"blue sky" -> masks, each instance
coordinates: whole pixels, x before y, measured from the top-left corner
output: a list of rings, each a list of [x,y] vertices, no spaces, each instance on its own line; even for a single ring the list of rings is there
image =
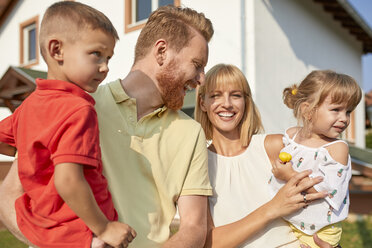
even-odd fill
[[[372,26],[372,1],[370,0],[348,0],[348,1],[355,9],[360,15],[369,25],[371,28]],[[363,88],[365,92],[368,92],[372,90],[372,53],[367,54],[369,55],[365,55],[362,57],[363,69]]]

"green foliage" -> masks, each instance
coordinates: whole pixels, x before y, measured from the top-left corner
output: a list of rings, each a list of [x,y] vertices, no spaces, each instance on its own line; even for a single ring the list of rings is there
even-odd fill
[[[28,246],[21,242],[16,239],[9,231],[5,230],[1,231],[0,232],[0,247],[18,248],[28,248]]]
[[[366,147],[372,149],[372,132],[369,132],[366,136]]]
[[[370,214],[367,218],[360,220],[356,221],[352,223],[346,221],[342,222],[342,226],[343,230],[341,241],[340,243],[343,248],[372,248],[372,217]]]

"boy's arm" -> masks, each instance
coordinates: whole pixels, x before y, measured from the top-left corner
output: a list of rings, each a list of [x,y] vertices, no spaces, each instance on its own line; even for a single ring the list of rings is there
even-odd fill
[[[83,169],[83,165],[72,163],[63,163],[55,165],[54,178],[55,186],[59,194],[66,203],[74,212],[92,231],[98,238],[115,247],[122,244],[127,244],[132,241],[136,235],[133,229],[127,225],[119,222],[110,222],[103,213],[99,207],[88,183],[85,179]]]
[[[0,153],[4,155],[11,156],[15,156],[16,150],[16,148],[6,143],[0,142]]]
[[[180,226],[178,232],[174,235],[166,242],[164,243],[163,248],[174,247],[203,247],[206,238],[207,230],[207,196],[193,195],[186,195],[184,196],[180,196],[178,200],[178,207],[180,218]]]

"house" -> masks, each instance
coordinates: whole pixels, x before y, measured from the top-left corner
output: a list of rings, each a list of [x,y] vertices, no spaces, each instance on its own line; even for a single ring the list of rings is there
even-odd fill
[[[330,69],[352,75],[361,85],[362,81],[361,55],[372,52],[372,30],[346,0],[311,0],[307,1],[289,0],[215,0],[211,1],[189,0],[154,0],[150,1],[122,0],[101,1],[97,0],[82,0],[87,4],[100,10],[110,18],[119,33],[120,39],[115,49],[115,54],[110,63],[110,72],[105,82],[122,77],[129,71],[133,61],[135,41],[150,12],[163,4],[171,4],[187,6],[202,12],[213,22],[215,34],[210,43],[209,60],[206,70],[218,63],[229,63],[237,65],[245,74],[251,87],[254,98],[261,113],[266,132],[282,132],[288,127],[297,124],[291,112],[282,102],[282,91],[288,85],[299,82],[313,69]],[[44,10],[56,0],[0,0],[0,83],[0,105],[13,110],[32,88],[25,77],[21,79],[17,72],[22,73],[22,68],[46,72],[46,66],[39,53],[38,42],[38,31]],[[343,137],[358,149],[365,149],[365,115],[364,100],[353,113],[350,126]],[[194,107],[195,92],[189,92],[185,100],[184,110],[191,115]],[[362,166],[371,165],[370,161],[362,161]]]

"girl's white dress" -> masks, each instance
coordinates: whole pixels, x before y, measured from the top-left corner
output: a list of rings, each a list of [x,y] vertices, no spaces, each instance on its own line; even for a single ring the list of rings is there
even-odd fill
[[[248,148],[242,154],[232,157],[225,157],[212,152],[208,150],[208,157],[209,175],[213,190],[213,196],[209,197],[210,208],[215,227],[235,222],[246,216],[271,199],[267,188],[267,184],[271,174],[271,163],[266,153],[264,146],[265,135],[254,135]],[[253,247],[257,248],[266,247],[270,248],[275,247],[299,247],[298,241],[294,235],[286,222],[281,219],[277,219],[243,245],[240,247]],[[276,209],[271,210],[276,212]]]
[[[316,233],[320,229],[324,227],[343,220],[348,216],[349,200],[348,184],[351,177],[351,160],[349,156],[347,165],[343,165],[334,160],[330,155],[326,147],[338,142],[345,142],[340,139],[317,148],[313,148],[298,144],[294,141],[297,134],[291,139],[285,131],[283,139],[285,147],[281,150],[292,155],[292,159],[293,169],[298,172],[310,169],[313,171],[310,177],[323,176],[324,180],[313,187],[319,192],[324,191],[330,192],[325,199],[310,204],[307,208],[302,209],[284,218],[291,223],[299,230],[309,235]],[[269,185],[270,194],[273,196],[277,193],[277,191],[286,183],[272,176]]]

